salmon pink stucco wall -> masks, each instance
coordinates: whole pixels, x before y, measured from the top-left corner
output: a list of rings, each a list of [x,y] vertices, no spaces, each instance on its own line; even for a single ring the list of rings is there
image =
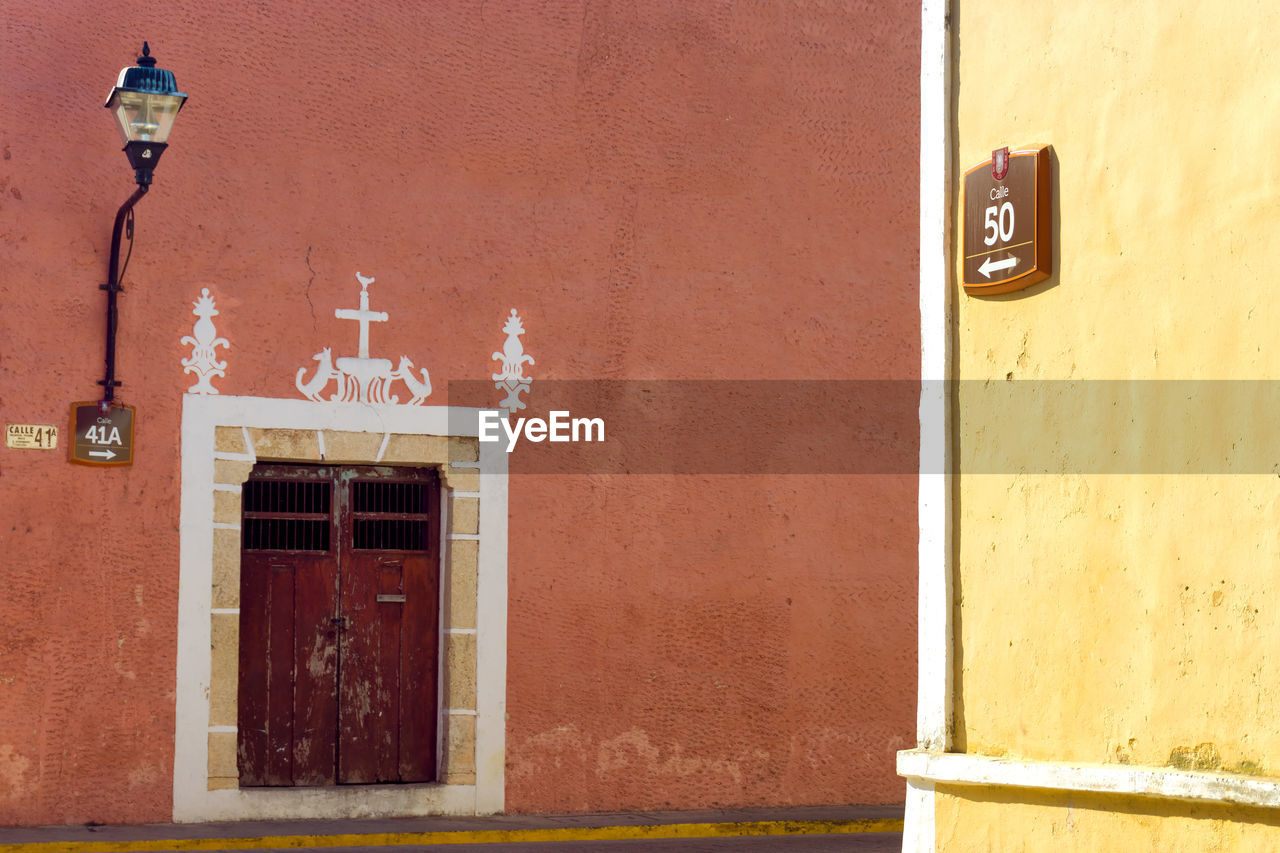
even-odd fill
[[[112,215],[133,186],[103,99],[144,38],[189,95],[149,195],[138,205],[136,241],[120,298],[119,399],[138,408],[135,465],[106,471],[67,464],[65,453],[1,449],[0,824],[163,821],[171,818],[178,576],[179,424],[192,302],[206,286],[218,304],[217,331],[231,342],[221,394],[299,399],[293,377],[323,345],[352,350],[355,328],[332,311],[356,306],[355,270],[372,277],[373,308],[390,316],[371,331],[373,356],[409,355],[437,385],[429,404],[445,404],[450,380],[487,380],[510,308],[520,309],[536,384],[553,380],[917,380],[919,363],[916,283],[919,9],[908,3],[495,2],[319,4],[180,0],[166,5],[55,0],[7,7],[0,42],[0,153],[0,412],[6,422],[66,426],[69,403],[97,398],[102,369],[104,281]],[[523,812],[902,801],[893,755],[912,741],[915,661],[915,470],[865,475],[819,473],[513,474],[510,481],[506,809]],[[916,427],[909,394],[869,405],[912,454]]]

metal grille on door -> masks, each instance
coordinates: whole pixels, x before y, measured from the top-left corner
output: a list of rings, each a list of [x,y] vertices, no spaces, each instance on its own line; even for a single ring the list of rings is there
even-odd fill
[[[438,652],[439,481],[435,470],[380,467],[324,467],[258,464],[243,488],[238,749],[241,786],[291,786],[432,781],[436,775]]]

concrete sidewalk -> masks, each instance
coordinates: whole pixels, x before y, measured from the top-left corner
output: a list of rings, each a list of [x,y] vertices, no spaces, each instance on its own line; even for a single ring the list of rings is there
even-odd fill
[[[902,832],[903,808],[899,806],[833,806],[823,807],[732,809],[556,815],[516,815],[346,820],[244,822],[195,824],[156,824],[136,826],[75,826],[0,828],[0,853],[123,853],[134,851],[260,850],[286,848],[388,847],[418,845],[595,841],[639,839],[724,838],[729,837]]]

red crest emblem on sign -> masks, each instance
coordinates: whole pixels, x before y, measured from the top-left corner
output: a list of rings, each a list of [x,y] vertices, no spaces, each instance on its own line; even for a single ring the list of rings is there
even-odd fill
[[[992,172],[994,179],[998,181],[1003,180],[1007,173],[1009,165],[1009,151],[1008,147],[1003,147],[992,151]]]

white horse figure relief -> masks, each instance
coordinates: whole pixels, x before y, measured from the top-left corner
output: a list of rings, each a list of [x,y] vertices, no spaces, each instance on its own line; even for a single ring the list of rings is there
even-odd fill
[[[407,356],[401,356],[400,362],[397,369],[392,375],[405,383],[413,395],[408,405],[420,405],[432,391],[429,375],[426,368],[421,368],[422,382],[419,382],[414,374],[413,364]]]
[[[321,352],[313,356],[313,360],[319,362],[314,375],[304,385],[303,378],[306,371],[305,367],[299,369],[296,376],[295,383],[299,391],[306,397],[315,402],[322,402],[320,394],[328,384],[331,378],[339,375],[333,368],[330,348],[325,347]]]

